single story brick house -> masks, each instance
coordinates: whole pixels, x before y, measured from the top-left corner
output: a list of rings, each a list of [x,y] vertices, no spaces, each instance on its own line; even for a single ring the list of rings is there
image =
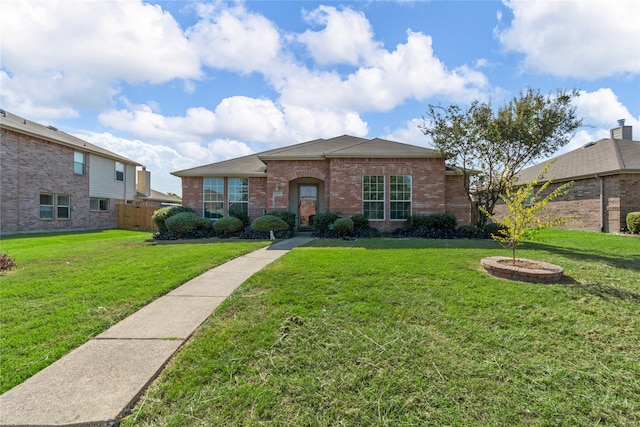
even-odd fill
[[[518,174],[518,182],[523,183],[533,181],[550,161],[555,161],[540,183],[552,180],[549,191],[566,182],[575,181],[567,195],[548,204],[545,208],[545,214],[575,217],[562,226],[568,228],[607,232],[619,232],[626,227],[626,217],[629,212],[640,211],[640,141],[632,140],[632,126],[624,126],[624,120],[619,120],[619,126],[610,130],[610,137],[589,143],[582,147],[525,169]],[[499,215],[504,213],[505,205],[498,205],[494,212]]]
[[[116,205],[120,203],[133,203],[139,190],[136,183],[141,177],[144,183],[149,184],[150,176],[148,171],[137,169],[141,164],[49,126],[36,123],[0,109],[0,234],[26,232],[101,229],[117,228]],[[151,194],[143,193],[145,197]]]
[[[205,217],[214,219],[228,215],[229,209],[239,209],[247,213],[252,220],[268,211],[281,210],[297,214],[299,229],[312,228],[315,214],[328,211],[340,212],[344,217],[362,213],[369,218],[373,226],[381,230],[392,230],[402,225],[410,214],[454,213],[460,225],[470,222],[470,205],[464,187],[463,174],[445,166],[445,162],[438,152],[430,149],[381,139],[366,139],[346,135],[328,139],[320,139],[171,173],[182,179],[182,205],[191,207]]]

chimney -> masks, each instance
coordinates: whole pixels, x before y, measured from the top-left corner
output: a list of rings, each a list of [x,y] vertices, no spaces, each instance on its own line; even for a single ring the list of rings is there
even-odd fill
[[[618,127],[612,128],[610,131],[610,139],[632,140],[632,126],[625,126],[625,119],[620,119],[616,122],[618,122]]]
[[[146,197],[150,197],[150,172],[145,169],[147,168],[143,166],[142,169],[137,171],[136,191],[142,194]]]

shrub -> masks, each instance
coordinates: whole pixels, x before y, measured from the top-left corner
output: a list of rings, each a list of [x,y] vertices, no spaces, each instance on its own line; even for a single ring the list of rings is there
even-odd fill
[[[230,209],[229,211],[229,215],[230,217],[234,217],[240,219],[243,225],[243,227],[247,227],[249,226],[251,222],[249,216],[243,211],[239,209]]]
[[[169,206],[171,207],[161,208],[154,212],[152,218],[159,232],[164,232],[168,231],[165,223],[167,219],[177,214],[185,212],[189,212],[196,213],[191,207],[183,206]]]
[[[332,212],[325,212],[323,213],[319,213],[315,216],[314,223],[314,232],[323,233],[327,232],[337,219],[341,217],[341,214]]]
[[[487,238],[491,238],[492,235],[499,236],[501,236],[501,230],[505,230],[504,226],[498,223],[488,223],[484,226],[483,231],[484,233]]]
[[[464,225],[458,228],[458,230],[461,234],[469,238],[473,238],[477,237],[480,232],[480,228],[475,225],[471,224],[467,225]]]
[[[630,212],[626,217],[626,221],[627,229],[632,233],[640,233],[640,212]]]
[[[213,227],[217,235],[227,237],[243,230],[244,226],[243,222],[239,218],[230,216],[228,217],[224,217],[216,221],[213,225]]]
[[[352,234],[354,229],[354,222],[349,218],[338,218],[334,223],[334,231],[341,236],[348,236]]]
[[[194,212],[181,212],[168,218],[165,223],[168,232],[185,233],[197,230],[204,230],[211,229],[212,225],[210,220],[202,217]]]
[[[256,231],[261,232],[278,231],[289,230],[289,224],[282,219],[276,216],[272,215],[263,215],[263,216],[256,218],[251,225],[251,228]]]
[[[266,215],[270,215],[275,216],[283,220],[288,224],[289,228],[289,230],[294,230],[296,226],[296,214],[292,212],[286,211],[270,211],[272,212],[267,212]]]
[[[454,215],[445,213],[438,213],[440,214],[422,215],[412,215],[407,220],[407,228],[411,230],[423,227],[428,229],[437,230],[455,230],[457,226],[457,220]]]
[[[3,272],[9,271],[15,268],[16,266],[14,259],[7,254],[0,254],[0,273],[5,273]]]
[[[350,217],[353,222],[354,226],[354,230],[368,230],[371,228],[370,225],[369,220],[365,215],[361,214],[357,214]]]

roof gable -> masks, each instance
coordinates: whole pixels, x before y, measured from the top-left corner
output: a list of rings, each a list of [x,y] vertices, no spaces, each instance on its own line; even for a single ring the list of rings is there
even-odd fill
[[[640,173],[640,141],[612,139],[602,139],[596,142],[589,143],[582,147],[522,170],[518,175],[518,182],[522,183],[533,181],[550,161],[554,162],[541,181],[553,180],[558,181],[565,181],[583,178],[596,175],[608,175],[627,172]]]
[[[438,151],[412,145],[377,138],[373,139],[367,139],[346,135],[328,139],[318,139],[262,152],[234,159],[227,160],[171,173],[176,176],[234,176],[238,177],[257,176],[266,176],[266,162],[277,160],[323,160],[329,158],[440,158]]]
[[[132,160],[61,131],[51,126],[47,126],[30,121],[10,113],[4,110],[0,110],[0,127],[6,129],[23,134],[29,135],[43,139],[47,141],[69,147],[124,163],[142,167],[142,165]]]

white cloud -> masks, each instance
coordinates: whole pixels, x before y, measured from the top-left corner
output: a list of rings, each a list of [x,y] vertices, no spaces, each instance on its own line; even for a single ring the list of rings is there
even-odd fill
[[[607,126],[610,128],[617,126],[617,119],[625,119],[627,125],[631,125],[640,129],[640,118],[634,118],[626,107],[618,99],[615,93],[609,88],[601,88],[594,92],[580,91],[580,96],[575,99],[574,102],[577,108],[577,113],[585,119],[586,124],[594,125],[595,124]]]
[[[317,32],[308,30],[297,36],[297,40],[305,44],[315,61],[321,64],[328,64],[335,63],[357,65],[376,55],[382,44],[373,40],[373,31],[369,22],[363,13],[347,8],[341,11],[332,6],[320,6],[310,12],[303,14],[305,21],[310,24],[324,25],[323,29]]]
[[[432,148],[430,138],[425,135],[419,128],[423,123],[423,119],[414,118],[404,123],[404,126],[393,130],[382,136],[381,138],[393,141],[397,141],[424,147]]]
[[[220,8],[217,4],[199,4],[196,8],[201,20],[188,31],[188,36],[191,42],[197,49],[204,63],[213,68],[225,69],[247,73],[258,71],[265,72],[276,60],[280,50],[280,35],[275,25],[263,16],[247,12],[243,6],[227,7]]]
[[[558,1],[515,1],[507,0],[504,4],[512,10],[514,17],[510,27],[498,33],[499,40],[507,51],[519,52],[525,54],[524,63],[525,68],[539,72],[557,75],[593,79],[623,73],[640,73],[640,50],[637,45],[640,38],[640,2],[633,0],[625,0],[609,2],[601,1],[568,0]]]
[[[3,98],[7,91],[13,102],[5,107],[27,113],[30,104],[45,108],[59,107],[62,111],[84,107],[102,108],[117,91],[119,82],[148,82],[155,84],[177,79],[191,79],[200,77],[199,58],[172,16],[156,5],[151,5],[138,1],[68,1],[62,0],[34,1],[22,0],[4,2],[0,19],[3,34],[1,47],[2,67],[9,72],[3,76]],[[67,118],[74,113],[66,113]]]

